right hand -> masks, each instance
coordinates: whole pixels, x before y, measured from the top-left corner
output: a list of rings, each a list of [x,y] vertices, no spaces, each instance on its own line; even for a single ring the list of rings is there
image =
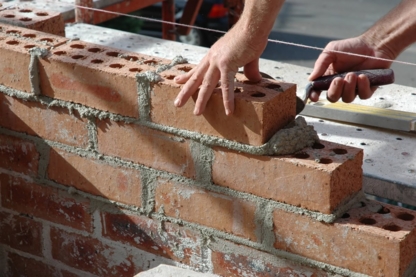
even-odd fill
[[[345,54],[333,52],[330,51],[339,51],[392,60],[394,59],[392,54],[379,50],[373,48],[370,43],[361,37],[355,37],[355,38],[333,41],[328,44],[320,55],[315,63],[313,71],[308,79],[311,81],[321,76],[341,73],[349,71],[353,71],[369,69],[380,69],[389,68],[392,62]],[[327,99],[331,102],[337,102],[341,97],[344,102],[349,103],[353,101],[357,95],[362,99],[369,99],[378,87],[370,87],[370,83],[368,79],[365,75],[361,75],[357,76],[353,73],[348,73],[344,79],[338,78],[333,80],[327,92]],[[318,102],[321,91],[312,91],[310,95],[311,101]]]

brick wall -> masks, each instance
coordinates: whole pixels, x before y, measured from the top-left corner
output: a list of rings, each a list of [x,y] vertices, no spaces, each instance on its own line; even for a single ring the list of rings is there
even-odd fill
[[[0,26],[0,132],[0,276],[131,276],[160,264],[170,264],[225,276],[413,276],[416,252],[416,225],[415,212],[365,199],[362,194],[362,150],[324,141],[317,142],[291,154],[274,156],[256,154],[276,132],[295,118],[295,85],[267,80],[252,85],[239,74],[236,81],[236,114],[230,118],[223,115],[220,92],[216,92],[208,104],[207,112],[201,117],[191,116],[193,101],[180,109],[174,108],[172,102],[180,88],[171,79],[193,67],[180,60],[171,61],[78,41],[70,41],[54,34],[62,34],[54,19],[49,23],[46,15],[37,26],[45,26],[40,31],[6,24]],[[53,23],[56,33],[44,33],[51,28]]]

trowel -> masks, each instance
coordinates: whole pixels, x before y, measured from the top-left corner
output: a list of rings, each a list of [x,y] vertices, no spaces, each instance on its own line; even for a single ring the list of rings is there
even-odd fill
[[[305,88],[304,94],[302,98],[297,97],[296,102],[296,115],[302,112],[309,98],[311,92],[315,90],[318,91],[328,90],[332,81],[338,77],[344,78],[347,74],[351,72],[358,76],[362,74],[367,76],[370,82],[370,86],[378,86],[390,84],[394,82],[394,71],[391,69],[372,69],[374,70],[369,70],[351,71],[338,74],[328,75],[320,77],[309,83]],[[275,79],[267,74],[261,72],[261,74],[264,78],[271,79]]]

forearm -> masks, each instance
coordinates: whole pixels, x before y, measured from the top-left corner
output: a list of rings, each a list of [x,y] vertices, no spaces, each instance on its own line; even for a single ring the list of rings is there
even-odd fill
[[[264,39],[268,37],[273,26],[276,18],[280,10],[284,3],[284,0],[246,0],[244,5],[244,9],[241,17],[237,24],[239,31],[244,32],[259,39]]]
[[[416,41],[416,1],[412,0],[403,0],[400,4],[382,18],[361,36],[364,41],[369,44],[375,49],[384,53],[394,59],[411,44]]]

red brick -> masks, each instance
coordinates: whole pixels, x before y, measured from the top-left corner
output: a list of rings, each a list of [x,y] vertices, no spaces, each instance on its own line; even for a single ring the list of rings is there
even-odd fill
[[[42,240],[41,236],[42,232],[42,224],[26,217],[14,215],[4,212],[0,212],[0,243],[10,246],[12,248],[32,254],[38,256],[42,256]]]
[[[290,252],[309,258],[352,270],[372,276],[385,276],[394,277],[403,276],[407,268],[415,261],[416,253],[416,212],[393,206],[382,204],[375,201],[367,201],[350,210],[333,224],[327,224],[316,221],[308,217],[291,213],[276,209],[273,214],[275,239],[274,247],[285,251]]]
[[[69,114],[67,109],[54,107],[48,108],[36,102],[27,102],[4,95],[0,93],[0,124],[2,127],[40,137],[50,140],[84,148],[88,146],[88,137],[87,120],[80,118],[75,111],[73,115]]]
[[[80,41],[76,41],[58,47],[52,51],[52,54],[40,61],[40,74],[41,90],[42,94],[54,98],[78,103],[101,110],[107,111],[125,116],[139,118],[138,97],[136,75],[139,72],[154,69],[149,61],[148,56],[123,51],[118,49],[114,49],[100,45],[95,45]],[[162,63],[167,61],[159,59],[154,59],[154,62]]]
[[[195,178],[195,169],[193,160],[190,150],[190,142],[181,138],[134,124],[128,124],[120,122],[114,122],[107,120],[97,122],[98,136],[98,151],[104,154],[115,156],[159,170],[162,170],[181,175],[191,178]]]
[[[90,207],[88,200],[79,198],[75,199],[66,193],[57,189],[39,185],[32,183],[20,178],[14,177],[4,174],[0,174],[1,190],[1,202],[3,207],[14,210],[21,213],[40,218],[56,223],[61,224],[82,230],[92,231],[92,219],[89,213]]]
[[[256,207],[255,203],[208,191],[198,188],[184,185],[170,181],[159,179],[155,194],[155,210],[158,211],[162,206],[167,216],[173,217],[200,224],[222,231],[234,234],[241,237],[247,238],[253,241],[257,241],[255,217]]]
[[[54,259],[62,262],[70,267],[85,271],[100,276],[134,276],[135,272],[133,261],[133,257],[123,248],[116,248],[105,244],[99,240],[89,237],[67,232],[57,228],[51,228],[52,256]]]
[[[9,25],[0,23],[0,37],[6,37],[11,38],[13,37],[23,39],[22,43],[26,42],[24,49],[29,49],[35,46],[41,46],[48,47],[48,49],[54,48],[70,40],[70,39],[63,37],[59,35],[55,35],[51,33],[46,33],[41,31],[30,29],[23,27]]]
[[[141,187],[140,172],[137,170],[113,166],[104,163],[98,160],[81,157],[77,155],[68,153],[58,149],[51,149],[48,170],[48,177],[56,182],[73,187],[86,192],[120,202],[141,207]]]
[[[225,277],[243,276],[260,277],[325,277],[334,276],[334,275],[327,273],[323,270],[309,267],[305,265],[298,264],[292,261],[241,245],[219,239],[209,244],[212,251],[211,256],[213,267],[213,273]]]
[[[15,137],[0,135],[0,167],[9,170],[33,176],[37,175],[39,158],[40,155],[37,150],[35,145],[32,142],[21,139]]]
[[[361,190],[362,186],[362,169],[361,169],[363,153],[361,149],[346,146],[323,141],[321,143],[306,149],[294,155],[278,156],[258,156],[240,153],[221,148],[214,149],[214,159],[212,169],[212,177],[215,184],[237,190],[253,194],[264,198],[271,199],[308,209],[328,214],[333,212],[336,208]],[[318,158],[322,161],[319,163],[314,160]]]
[[[58,12],[41,10],[29,8],[14,8],[10,7],[10,8],[0,11],[0,21],[12,25],[21,26],[25,28],[32,29],[43,32],[57,35],[61,36],[65,36],[65,28],[64,21],[62,15]]]
[[[201,239],[199,234],[185,227],[181,227],[176,224],[167,222],[163,223],[163,229],[160,231],[161,222],[142,216],[135,215],[102,213],[103,231],[103,236],[115,241],[126,243],[150,253],[177,261],[195,268],[200,267],[202,253],[200,247]]]
[[[173,104],[174,100],[182,87],[171,80],[177,75],[182,74],[178,71],[171,70],[162,73],[164,80],[153,85],[151,96],[151,120],[156,123],[224,138],[242,143],[254,145],[261,145],[267,142],[276,132],[294,119],[296,114],[296,85],[268,80],[255,84],[236,82],[236,88],[239,92],[235,94],[235,112],[230,116],[225,115],[220,88],[216,88],[207,105],[206,110],[202,116],[191,116],[195,105],[195,97],[181,108],[176,108]],[[188,65],[180,65],[175,68],[182,68]]]
[[[60,272],[54,267],[33,259],[28,258],[20,256],[14,253],[8,252],[8,276],[17,276],[21,277],[26,276],[35,277],[56,276],[60,276]]]

